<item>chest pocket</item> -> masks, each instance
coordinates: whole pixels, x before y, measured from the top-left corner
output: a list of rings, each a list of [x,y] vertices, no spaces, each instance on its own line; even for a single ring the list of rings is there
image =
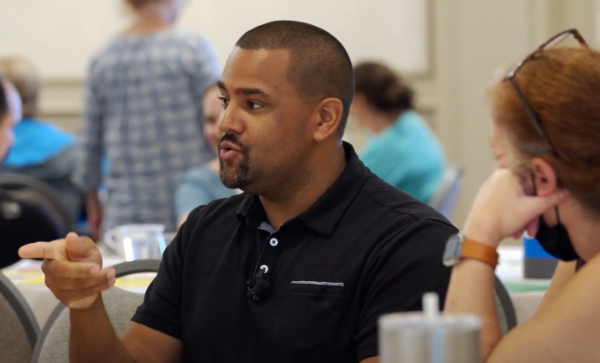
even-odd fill
[[[332,346],[343,315],[344,297],[344,283],[301,281],[292,281],[289,286],[285,298],[284,309],[282,313],[281,328],[279,336],[288,350],[297,355],[303,355],[312,351]]]

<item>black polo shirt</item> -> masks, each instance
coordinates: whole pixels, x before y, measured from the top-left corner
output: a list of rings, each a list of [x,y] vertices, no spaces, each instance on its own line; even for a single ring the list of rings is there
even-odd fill
[[[194,210],[164,254],[158,275],[147,291],[144,302],[133,317],[133,321],[182,340],[184,362],[278,362],[355,362],[377,355],[377,318],[388,312],[420,310],[423,292],[436,291],[444,301],[451,270],[442,265],[442,255],[447,238],[457,231],[448,221],[431,208],[382,181],[366,168],[349,144],[344,144],[348,164],[339,178],[307,211],[288,221],[275,231],[267,224],[264,210],[258,196],[245,194],[214,202]],[[258,301],[248,296],[248,281],[254,279],[261,266],[269,267],[263,278],[271,285],[267,296]]]

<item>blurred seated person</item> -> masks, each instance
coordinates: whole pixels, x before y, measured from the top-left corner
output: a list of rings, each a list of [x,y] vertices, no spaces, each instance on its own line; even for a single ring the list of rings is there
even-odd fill
[[[178,228],[184,223],[188,215],[192,210],[201,205],[205,205],[216,199],[227,198],[235,194],[234,190],[226,188],[221,182],[219,175],[219,158],[215,157],[213,160],[199,167],[191,169],[184,174],[176,189],[175,202],[175,207],[178,218]],[[214,84],[207,89],[202,98],[202,106],[204,122],[204,136],[207,142],[217,154],[218,150],[218,143],[219,139],[218,130],[218,122],[220,114],[223,108],[220,98],[221,94],[216,84]]]
[[[552,38],[498,79],[488,91],[492,124],[491,148],[496,161],[496,170],[482,186],[473,204],[458,244],[456,236],[447,242],[446,265],[454,264],[445,309],[448,313],[466,313],[476,315],[484,322],[480,332],[481,362],[491,363],[566,362],[600,362],[600,348],[597,343],[600,332],[600,291],[598,287],[600,280],[600,204],[600,120],[600,52],[589,49],[577,31],[570,30]],[[497,247],[504,238],[522,235],[525,231],[536,238],[547,252],[560,260],[551,282],[534,316],[502,337],[497,322],[494,294],[494,269],[497,263]],[[576,47],[551,46],[559,42],[564,45],[577,44],[576,38],[582,43]],[[467,248],[478,253],[462,257]]]
[[[61,237],[65,234],[44,210],[36,206],[13,199],[5,192],[0,190],[0,269],[19,261],[18,250],[21,246],[32,242],[44,240],[53,240]],[[0,159],[5,158],[8,149],[14,144],[14,134],[13,130],[21,118],[21,102],[18,94],[14,87],[0,75]]]
[[[0,168],[1,173],[11,173],[25,175],[42,181],[54,188],[69,211],[74,223],[83,206],[83,196],[81,192],[70,180],[76,164],[76,155],[75,136],[65,131],[48,122],[37,119],[38,113],[38,101],[40,86],[40,79],[34,66],[29,60],[19,57],[0,58],[0,73],[15,86],[21,98],[23,106],[22,113],[22,120],[14,127],[15,143],[10,149]]]
[[[355,86],[356,93],[351,109],[352,115],[359,125],[369,130],[371,134],[360,155],[361,160],[372,172],[388,183],[422,201],[428,203],[441,184],[445,170],[445,157],[439,142],[425,121],[414,111],[413,92],[392,70],[381,64],[368,62],[359,64],[354,68],[356,85]]]

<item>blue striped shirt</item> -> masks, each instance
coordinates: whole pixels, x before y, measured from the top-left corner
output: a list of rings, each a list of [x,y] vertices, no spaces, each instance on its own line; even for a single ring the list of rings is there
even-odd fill
[[[169,30],[163,32],[140,36],[121,36],[114,39],[93,58],[86,84],[86,94],[83,126],[79,142],[80,154],[74,181],[86,191],[96,190],[102,181],[101,158],[106,155],[110,168],[106,181],[108,196],[103,229],[130,223],[163,223],[168,230],[174,230],[176,217],[173,208],[173,198],[177,182],[184,171],[208,161],[215,157],[203,137],[200,98],[205,89],[216,80],[220,73],[216,55],[210,43],[202,37],[179,30]]]

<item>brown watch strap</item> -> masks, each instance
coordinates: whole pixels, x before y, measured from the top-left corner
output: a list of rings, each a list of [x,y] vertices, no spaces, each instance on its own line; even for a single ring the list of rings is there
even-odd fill
[[[495,249],[489,246],[469,239],[465,237],[460,257],[464,259],[473,259],[481,261],[495,268],[498,265],[499,255]]]

